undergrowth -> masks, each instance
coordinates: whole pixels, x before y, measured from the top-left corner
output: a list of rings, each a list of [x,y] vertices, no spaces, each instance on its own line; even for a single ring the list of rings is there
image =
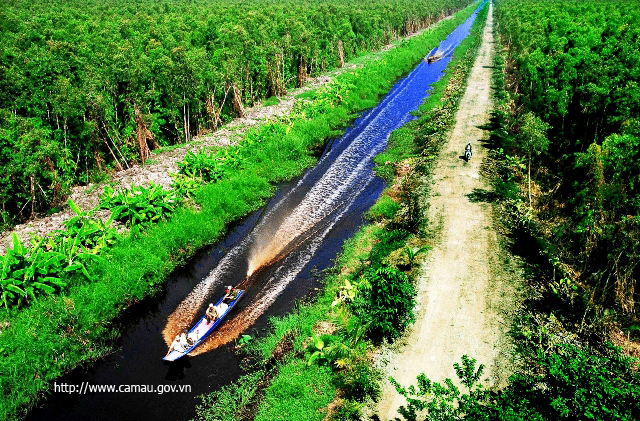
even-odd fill
[[[509,380],[507,386],[497,391],[485,389],[479,382],[485,368],[469,356],[463,356],[461,364],[455,364],[456,373],[466,392],[461,391],[449,378],[442,384],[433,382],[422,375],[418,377],[418,385],[407,388],[395,382],[398,392],[407,398],[408,404],[399,410],[405,420],[631,420],[640,419],[640,361],[623,354],[621,349],[610,344],[601,319],[593,318],[589,308],[589,290],[572,278],[571,267],[562,262],[553,243],[545,235],[546,231],[537,219],[528,194],[531,187],[523,173],[527,166],[524,159],[515,152],[517,143],[522,141],[523,126],[515,123],[511,99],[505,85],[504,74],[505,63],[502,54],[496,54],[494,75],[495,101],[490,142],[491,157],[485,168],[491,173],[494,186],[493,199],[498,202],[502,224],[507,230],[508,246],[524,258],[526,275],[529,280],[529,295],[522,310],[514,319],[512,330],[523,364]]]

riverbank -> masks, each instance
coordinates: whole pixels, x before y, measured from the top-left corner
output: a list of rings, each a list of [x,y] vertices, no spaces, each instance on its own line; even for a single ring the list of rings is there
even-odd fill
[[[387,150],[376,158],[378,173],[388,181],[390,186],[369,214],[372,223],[363,227],[355,237],[348,241],[333,270],[324,277],[325,287],[313,304],[302,304],[297,312],[273,321],[273,333],[250,346],[250,353],[261,369],[218,391],[204,397],[198,411],[197,420],[220,419],[226,420],[249,419],[266,420],[359,419],[366,404],[380,395],[379,375],[372,367],[373,343],[363,337],[367,328],[352,313],[349,306],[357,293],[364,294],[363,276],[371,266],[384,266],[400,277],[414,278],[417,274],[418,264],[429,238],[425,238],[424,224],[415,202],[419,193],[415,188],[421,178],[431,171],[435,157],[445,139],[465,86],[465,80],[479,45],[479,33],[486,13],[482,12],[473,27],[472,33],[458,48],[442,79],[437,83],[418,113],[420,117],[392,134]]]
[[[220,237],[229,223],[259,207],[272,191],[272,183],[298,175],[314,162],[311,152],[347,123],[357,111],[370,107],[391,85],[396,78],[409,70],[415,62],[421,60],[433,39],[441,39],[472,11],[468,9],[452,20],[444,22],[423,36],[413,38],[385,54],[384,58],[342,75],[326,90],[317,92],[319,103],[315,114],[307,119],[301,119],[289,126],[284,137],[281,132],[268,134],[262,139],[260,154],[240,171],[223,180],[200,188],[194,195],[195,207],[179,209],[170,219],[123,241],[110,250],[106,258],[97,261],[86,269],[99,281],[73,285],[65,295],[43,299],[22,310],[13,312],[2,321],[5,327],[0,335],[0,345],[4,358],[0,364],[2,401],[1,413],[8,418],[15,417],[26,410],[38,395],[49,388],[51,381],[81,363],[87,363],[108,353],[119,333],[112,324],[133,304],[160,291],[168,273],[205,244],[210,244]],[[342,101],[324,101],[325,97],[338,98]]]

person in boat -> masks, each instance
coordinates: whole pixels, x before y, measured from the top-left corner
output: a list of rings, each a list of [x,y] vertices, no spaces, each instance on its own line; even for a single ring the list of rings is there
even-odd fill
[[[216,307],[211,303],[210,303],[206,311],[205,315],[207,319],[207,322],[210,323],[218,318],[218,312],[216,311]]]
[[[181,339],[180,335],[177,335],[172,344],[171,344],[167,353],[168,356],[173,350],[183,353],[185,350],[181,343]]]
[[[185,329],[180,336],[180,344],[182,347],[182,348],[186,350],[187,349],[192,345],[187,337],[187,330]]]
[[[224,299],[221,303],[214,307],[217,313],[218,318],[222,317],[225,313],[229,306],[228,304],[224,302]]]
[[[227,286],[226,289],[226,294],[223,299],[223,303],[229,303],[235,300],[238,296],[240,292],[237,288],[233,288],[232,286]]]
[[[187,334],[187,340],[192,342],[191,343],[191,344],[195,343],[199,338],[199,330],[195,329],[197,330],[190,332],[192,333]]]

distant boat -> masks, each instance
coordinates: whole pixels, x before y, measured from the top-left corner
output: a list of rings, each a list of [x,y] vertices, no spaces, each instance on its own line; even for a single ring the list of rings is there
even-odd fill
[[[428,63],[432,63],[441,59],[444,55],[442,52],[438,52],[434,54],[427,56],[425,60]]]
[[[214,321],[210,323],[207,320],[206,316],[203,316],[189,331],[187,335],[189,337],[194,332],[198,331],[199,333],[193,345],[181,352],[173,350],[163,358],[164,361],[173,362],[185,356],[198,346],[210,335],[225,318],[244,294],[245,290],[238,290],[238,295],[233,301],[229,303],[228,307],[224,313]],[[217,302],[216,307],[223,301],[224,297]]]

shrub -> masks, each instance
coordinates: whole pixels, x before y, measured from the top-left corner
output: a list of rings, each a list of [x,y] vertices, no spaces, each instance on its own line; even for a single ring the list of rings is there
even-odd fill
[[[146,188],[141,186],[133,186],[129,189],[115,191],[112,187],[106,186],[104,192],[101,197],[100,208],[112,210],[112,219],[125,223],[131,226],[138,225],[143,225],[165,219],[173,212],[178,204],[178,200],[174,191],[162,189],[162,186],[152,183],[150,187]]]
[[[414,298],[416,293],[414,288],[406,274],[391,267],[383,266],[366,270],[364,276],[368,281],[370,287],[364,289],[351,305],[352,313],[369,326],[367,333],[374,341],[378,342],[385,338],[391,340],[398,337],[408,325],[414,321],[414,316],[412,310],[415,304]]]
[[[637,360],[621,355],[619,348],[610,347],[609,356],[598,356],[589,351],[570,346],[563,346],[551,355],[539,354],[537,371],[541,374],[532,375],[516,374],[511,377],[508,386],[499,392],[491,392],[478,383],[483,369],[481,364],[476,371],[474,359],[463,356],[462,365],[455,364],[457,375],[468,390],[469,394],[462,394],[450,379],[446,379],[444,386],[430,381],[424,375],[418,376],[418,389],[413,386],[405,389],[392,379],[398,392],[407,398],[408,406],[398,409],[406,420],[418,420],[417,413],[422,411],[424,420],[586,420],[640,420],[640,377],[638,373]]]
[[[391,197],[384,195],[386,196],[381,196],[379,200],[371,207],[367,214],[368,218],[372,220],[377,221],[384,219],[392,219],[400,207]]]

